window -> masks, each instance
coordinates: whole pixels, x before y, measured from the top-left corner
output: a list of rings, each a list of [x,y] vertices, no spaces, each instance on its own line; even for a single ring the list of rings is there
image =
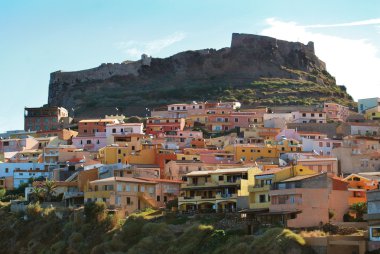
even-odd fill
[[[120,196],[116,196],[116,197],[115,201],[116,205],[120,205],[121,204],[121,200]]]
[[[314,117],[316,115],[313,113],[311,113],[311,117]]]
[[[91,144],[91,140],[87,140],[86,144],[87,142],[87,144]]]
[[[138,186],[136,185],[134,185],[134,192],[138,192]]]
[[[372,238],[379,239],[380,237],[380,228],[376,228],[372,227],[371,228],[370,232],[371,234],[370,238]]]
[[[87,133],[87,129],[84,129],[83,132],[86,133]]]
[[[152,194],[154,193],[154,187],[149,187],[149,193]]]
[[[236,121],[234,122],[238,122],[238,118],[233,119]]]
[[[160,202],[160,196],[158,194],[156,198],[157,202]]]
[[[218,177],[219,181],[223,181],[224,180],[224,176],[222,175]]]
[[[9,171],[9,169],[7,168],[5,168],[5,173],[8,173]]]
[[[116,128],[113,128],[112,131],[112,133],[116,133]]]
[[[305,117],[306,117],[306,113],[303,113],[302,116]]]
[[[140,189],[141,192],[145,192],[145,186],[141,186]]]
[[[130,192],[130,185],[128,184],[126,184],[125,190],[126,192]]]
[[[266,195],[265,194],[263,195],[259,195],[259,202],[261,203],[265,203],[266,201]]]
[[[121,163],[122,162],[121,159],[118,159],[118,163]]]
[[[322,117],[324,115],[320,114],[319,113],[319,117]]]
[[[117,184],[117,191],[122,191],[122,184]]]
[[[130,197],[127,197],[126,199],[127,205],[131,205],[131,201]]]
[[[167,196],[164,196],[164,202],[167,202]]]

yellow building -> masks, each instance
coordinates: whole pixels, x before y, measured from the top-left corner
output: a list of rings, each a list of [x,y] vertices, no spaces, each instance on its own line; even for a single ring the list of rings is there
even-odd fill
[[[127,159],[129,152],[130,149],[127,147],[122,147],[114,145],[110,145],[112,146],[107,146],[100,149],[99,150],[99,158],[102,164],[111,164],[120,163],[127,164]]]
[[[189,123],[189,125],[194,126],[194,123],[206,124],[207,122],[208,115],[206,114],[202,114],[198,115],[188,115],[186,119],[186,123]]]
[[[369,120],[380,120],[380,106],[377,106],[366,110],[365,113],[365,118]]]
[[[300,166],[296,166],[281,168],[273,168],[266,171],[261,172],[254,176],[255,180],[254,179],[254,184],[248,187],[249,195],[249,209],[256,209],[269,208],[270,200],[269,191],[272,184],[278,182],[285,180],[292,177],[303,175],[313,175],[317,173],[304,166]]]
[[[155,191],[156,183],[154,182],[128,177],[112,177],[89,182],[89,187],[84,192],[84,198],[85,202],[89,202],[102,201],[106,203],[108,209],[117,211],[122,215],[127,215],[134,212],[142,210],[147,208],[156,207],[156,195]]]
[[[177,158],[177,160],[186,160],[191,161],[191,160],[195,161],[199,161],[200,159],[200,155],[198,154],[191,154],[179,153],[181,154],[176,154]]]
[[[285,139],[283,140],[277,141],[273,141],[269,140],[265,142],[266,144],[276,148],[280,153],[294,152],[298,152],[302,151],[302,146],[299,141],[298,141],[294,139]]]
[[[238,144],[240,145],[235,145],[234,148],[235,160],[248,161],[255,161],[259,158],[278,158],[280,154],[276,147],[268,146],[260,146],[254,145]]]
[[[186,174],[186,183],[181,185],[181,197],[179,197],[178,202],[179,209],[183,211],[226,211],[236,211],[238,196],[248,196],[248,186],[254,185],[254,175],[262,171],[257,168],[234,168],[232,169],[219,169],[211,171],[196,171]]]
[[[135,151],[141,150],[142,148],[142,144],[150,141],[151,141],[151,139],[143,134],[133,133],[130,133],[126,134],[113,134],[108,137],[107,138],[107,145],[111,145],[116,144],[120,146],[127,147],[129,152],[128,153]]]
[[[157,145],[147,144],[142,144],[140,150],[130,150],[130,147],[121,146],[115,145],[107,146],[98,150],[100,151],[98,152],[100,161],[104,164],[113,164],[117,163],[130,164],[156,164],[156,157]]]
[[[158,145],[150,144],[142,144],[142,149],[138,151],[132,152],[127,156],[127,162],[130,164],[156,164],[156,157],[157,153]]]

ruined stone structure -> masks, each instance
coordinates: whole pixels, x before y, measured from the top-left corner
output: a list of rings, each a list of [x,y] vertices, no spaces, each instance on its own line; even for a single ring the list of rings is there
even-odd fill
[[[146,115],[145,109],[172,103],[208,100],[242,100],[244,105],[265,105],[271,101],[267,94],[276,93],[281,89],[286,88],[289,92],[282,92],[277,94],[277,105],[288,105],[286,98],[290,96],[317,101],[320,97],[337,98],[344,102],[350,103],[352,99],[345,91],[336,86],[334,78],[327,72],[325,63],[317,58],[314,52],[314,45],[311,41],[307,45],[297,42],[289,42],[269,37],[247,34],[240,34],[234,33],[232,37],[231,46],[217,50],[209,49],[182,52],[166,58],[151,58],[144,54],[140,60],[111,64],[103,64],[95,68],[81,71],[69,72],[58,71],[51,73],[50,79],[48,104],[52,106],[75,107],[77,116],[88,117],[92,116],[96,117],[114,113],[115,107],[119,108],[121,113],[128,115]],[[253,82],[262,82],[261,86],[252,86]],[[269,81],[271,86],[265,86]],[[243,95],[239,90],[244,90]]]

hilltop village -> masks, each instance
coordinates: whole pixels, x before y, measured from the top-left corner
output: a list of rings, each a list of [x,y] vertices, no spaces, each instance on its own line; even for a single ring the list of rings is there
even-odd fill
[[[162,108],[146,109],[146,117],[125,116],[118,113],[117,107],[114,115],[106,115],[100,119],[80,119],[75,117],[75,111],[59,107],[45,106],[37,108],[25,108],[24,130],[10,131],[0,134],[0,195],[2,204],[8,204],[11,213],[26,212],[34,203],[44,208],[68,209],[78,216],[91,205],[102,205],[106,213],[125,219],[133,215],[149,211],[159,214],[171,213],[175,216],[185,216],[206,215],[210,218],[222,215],[238,223],[247,235],[256,234],[258,228],[275,226],[295,230],[323,230],[329,233],[322,242],[310,236],[305,237],[307,244],[317,250],[323,247],[328,251],[315,253],[362,253],[380,248],[380,98],[359,99],[357,109],[350,108],[333,102],[324,102],[310,106],[276,106],[245,109],[240,102],[199,102],[172,104]],[[329,227],[364,232],[352,235],[328,230]]]

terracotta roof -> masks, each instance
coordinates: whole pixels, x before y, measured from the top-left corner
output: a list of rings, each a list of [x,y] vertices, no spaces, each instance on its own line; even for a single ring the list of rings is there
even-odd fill
[[[145,181],[158,182],[173,183],[185,183],[184,181],[178,180],[162,179],[151,178],[137,177],[137,178]]]
[[[79,123],[83,123],[98,122],[114,122],[118,119],[85,119],[80,121],[79,122]]]
[[[129,177],[108,177],[110,178],[106,178],[92,181],[89,183],[101,183],[116,182],[114,181],[121,182],[131,182],[140,183],[155,184],[151,181],[148,181],[135,178]]]

